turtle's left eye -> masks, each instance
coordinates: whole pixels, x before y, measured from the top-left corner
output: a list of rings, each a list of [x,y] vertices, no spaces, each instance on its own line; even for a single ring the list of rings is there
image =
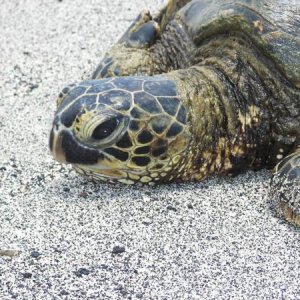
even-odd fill
[[[94,129],[92,134],[92,138],[96,140],[101,140],[106,138],[110,136],[115,130],[119,124],[119,120],[116,118],[112,118],[108,120],[107,120],[100,124]]]

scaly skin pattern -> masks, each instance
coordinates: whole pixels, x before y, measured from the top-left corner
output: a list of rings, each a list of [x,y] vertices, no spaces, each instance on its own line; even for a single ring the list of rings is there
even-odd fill
[[[120,182],[130,184],[137,182],[143,183],[169,181],[181,178],[180,172],[173,172],[176,167],[184,168],[183,162],[186,155],[187,147],[191,139],[190,129],[187,125],[187,112],[177,93],[176,85],[165,76],[140,77],[120,77],[101,80],[88,80],[68,88],[60,96],[58,103],[59,107],[54,121],[55,125],[51,133],[50,146],[51,150],[57,158],[73,164],[76,170],[95,179],[110,182]],[[115,126],[114,131],[111,135],[102,137],[105,133],[101,128],[101,124],[108,124],[107,131],[111,126]]]
[[[252,8],[227,2],[201,0],[187,1],[173,0],[153,17],[147,12],[141,13],[119,41],[105,56],[93,74],[92,79],[68,86],[60,93],[50,138],[50,148],[55,158],[63,163],[71,163],[78,172],[102,181],[132,184],[137,182],[151,184],[163,182],[200,180],[212,174],[234,175],[248,169],[272,168],[276,165],[270,194],[271,204],[278,215],[299,226],[300,210],[299,189],[300,167],[300,96],[297,57],[300,44],[290,28],[289,33],[277,31],[277,27]],[[278,50],[279,37],[290,49],[288,57]]]
[[[272,167],[292,150],[299,132],[299,112],[296,112],[297,119],[293,117],[292,103],[299,103],[299,92],[291,87],[282,75],[272,67],[272,62],[262,56],[255,47],[245,47],[245,39],[237,37],[227,37],[223,41],[221,37],[217,40],[213,40],[200,50],[205,55],[206,47],[210,49],[209,57],[205,58],[197,65],[184,70],[169,73],[168,76],[173,76],[174,80],[179,88],[185,105],[190,108],[189,119],[192,125],[193,137],[191,148],[191,168],[195,170],[193,176],[188,176],[188,179],[200,179],[212,173],[236,174],[245,169],[258,169],[264,167]],[[291,109],[285,107],[290,103]],[[298,122],[290,122],[291,119]]]

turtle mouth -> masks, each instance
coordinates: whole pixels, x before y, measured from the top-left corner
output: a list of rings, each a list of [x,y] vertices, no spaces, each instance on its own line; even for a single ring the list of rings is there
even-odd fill
[[[112,168],[104,166],[100,165],[102,164],[95,165],[94,165],[73,164],[73,166],[76,171],[85,175],[95,177],[101,180],[116,180],[124,178],[128,177],[127,176],[127,172],[124,170],[117,168]]]

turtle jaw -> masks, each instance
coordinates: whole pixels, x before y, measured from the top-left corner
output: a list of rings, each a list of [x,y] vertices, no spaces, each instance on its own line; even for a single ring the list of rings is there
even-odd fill
[[[97,164],[93,165],[81,164],[72,164],[73,168],[80,174],[98,181],[114,183],[119,182],[129,184],[133,184],[133,181],[127,180],[128,174],[127,170],[122,167],[117,161],[112,161],[106,158],[102,160]]]

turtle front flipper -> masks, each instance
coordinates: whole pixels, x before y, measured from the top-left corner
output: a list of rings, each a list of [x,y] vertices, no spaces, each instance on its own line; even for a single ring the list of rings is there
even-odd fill
[[[283,217],[287,221],[299,227],[300,227],[300,144],[294,153],[289,155],[285,158],[275,167],[274,174],[272,179],[270,195],[269,196],[271,203],[272,208],[273,208],[278,216]]]
[[[144,48],[148,48],[156,42],[160,35],[160,32],[164,30],[166,26],[174,17],[177,11],[192,0],[169,0],[167,4],[159,10],[152,16],[148,10],[142,11],[135,20],[130,26],[117,43],[126,45],[127,47],[139,49]]]
[[[141,12],[125,33],[118,42],[118,43],[126,45],[127,47],[136,48],[149,48],[153,44],[154,44],[156,40],[159,35],[160,30],[160,26],[157,22],[153,20],[151,15],[149,11],[146,10]]]
[[[142,11],[117,42],[105,55],[92,75],[92,79],[98,79],[119,76],[144,75],[153,75],[170,71],[170,65],[169,58],[165,57],[166,48],[176,48],[176,53],[172,53],[175,57],[178,50],[178,44],[185,40],[181,36],[178,41],[179,33],[182,29],[176,28],[172,30],[166,30],[167,25],[171,23],[178,10],[191,0],[169,0],[166,5],[152,16],[148,10]],[[164,45],[160,40],[165,40]],[[176,36],[172,39],[172,34]],[[185,52],[182,48],[180,52]],[[178,69],[173,67],[171,69]]]
[[[142,11],[114,46],[107,52],[94,72],[91,79],[98,79],[117,76],[126,76],[138,73],[141,65],[145,65],[145,68],[149,63],[149,57],[148,48],[154,44],[159,35],[160,27],[158,23],[152,19],[152,17],[149,11]]]

